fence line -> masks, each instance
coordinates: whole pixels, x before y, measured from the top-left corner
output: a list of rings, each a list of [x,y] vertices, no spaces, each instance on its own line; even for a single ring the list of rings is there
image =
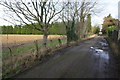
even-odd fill
[[[12,75],[13,75],[29,67],[31,67],[31,66],[39,61],[43,61],[41,60],[45,58],[44,57],[50,56],[49,55],[48,53],[52,52],[63,47],[66,43],[66,38],[60,39],[61,38],[53,40],[48,41],[46,48],[43,48],[41,44],[40,45],[38,40],[35,40],[32,46],[34,47],[34,49],[25,54],[14,55],[13,52],[15,51],[10,48],[7,48],[10,50],[8,51],[10,54],[10,56],[4,60],[4,57],[3,60],[3,67],[4,65],[3,70],[3,77],[8,77],[8,73],[10,77]]]

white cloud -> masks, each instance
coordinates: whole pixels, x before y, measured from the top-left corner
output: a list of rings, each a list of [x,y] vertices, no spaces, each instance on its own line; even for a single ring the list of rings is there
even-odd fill
[[[99,12],[97,16],[93,15],[92,18],[92,25],[101,24],[103,23],[103,18],[109,15],[110,14],[111,14],[113,18],[118,18],[118,3],[120,0],[100,0],[99,3],[99,5],[103,6],[102,10],[103,8],[103,10],[100,14]]]

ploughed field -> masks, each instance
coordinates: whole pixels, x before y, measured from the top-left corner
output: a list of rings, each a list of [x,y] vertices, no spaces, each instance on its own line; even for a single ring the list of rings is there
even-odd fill
[[[9,47],[11,47],[9,48],[14,47],[27,44],[34,42],[36,40],[40,41],[41,42],[43,38],[43,35],[22,35],[10,34],[6,35],[8,34],[4,34],[0,36],[2,36],[2,47],[4,48]],[[60,35],[49,35],[48,38],[48,40],[51,40],[60,38],[64,38],[66,36]]]

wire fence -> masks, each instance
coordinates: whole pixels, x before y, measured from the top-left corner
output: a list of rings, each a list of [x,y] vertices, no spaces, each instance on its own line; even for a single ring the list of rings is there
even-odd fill
[[[66,37],[61,37],[63,38],[57,38],[48,40],[45,48],[44,45],[43,46],[40,40],[36,40],[28,44],[18,46],[14,47],[11,47],[3,48],[2,54],[3,58],[2,56],[3,61],[2,66],[3,64],[2,71],[2,76],[5,77],[9,77],[14,75],[32,66],[37,63],[42,61],[55,51],[65,46],[66,46],[66,41],[67,43]]]

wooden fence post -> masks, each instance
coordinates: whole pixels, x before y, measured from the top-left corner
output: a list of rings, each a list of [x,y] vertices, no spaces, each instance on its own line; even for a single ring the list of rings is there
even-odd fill
[[[12,51],[10,47],[8,47],[8,48],[10,52],[10,56],[12,57]]]
[[[60,38],[58,39],[59,45],[60,47],[62,43],[62,42]]]
[[[52,43],[52,40],[49,41]]]
[[[8,47],[8,48],[10,52],[10,54],[12,66],[9,67],[11,67],[11,71],[14,67],[13,58],[12,51],[10,47]]]
[[[38,41],[36,40],[34,41],[37,53],[37,55],[39,50],[38,47]]]
[[[43,43],[43,44],[46,49],[47,45],[46,47],[47,43]]]

